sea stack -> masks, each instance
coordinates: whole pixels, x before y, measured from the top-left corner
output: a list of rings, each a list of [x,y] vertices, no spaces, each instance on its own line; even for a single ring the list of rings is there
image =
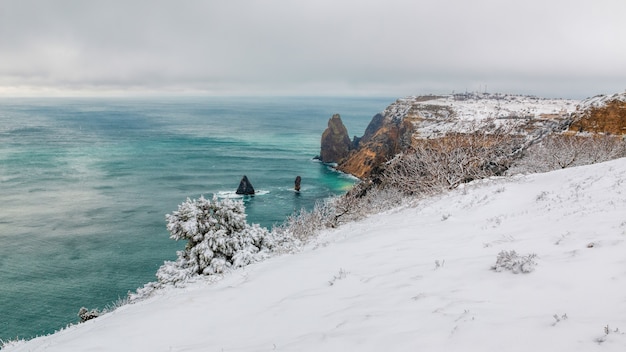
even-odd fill
[[[294,187],[295,191],[299,192],[300,190],[301,180],[301,176],[297,176],[295,180],[295,185]]]
[[[352,147],[352,142],[351,142],[346,128],[341,119],[339,114],[334,114],[329,120],[327,129],[323,132],[321,140],[321,149],[320,158],[323,163],[340,163],[343,159],[347,157]]]
[[[255,191],[252,185],[249,181],[246,175],[244,175],[241,180],[238,189],[237,188],[236,194],[243,195],[254,195]]]

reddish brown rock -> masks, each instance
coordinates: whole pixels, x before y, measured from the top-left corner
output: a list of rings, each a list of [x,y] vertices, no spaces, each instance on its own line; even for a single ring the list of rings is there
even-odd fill
[[[367,178],[379,166],[392,158],[397,154],[407,149],[411,143],[411,136],[413,132],[413,125],[409,120],[386,117],[382,114],[378,114],[373,117],[364,134],[358,141],[355,150],[347,157],[340,162],[337,168],[341,171],[351,174],[359,178]]]
[[[575,132],[579,132],[600,133],[618,135],[626,135],[626,93],[609,96],[602,96],[591,98],[581,104],[582,108],[577,112],[574,120],[570,127],[570,131]]]

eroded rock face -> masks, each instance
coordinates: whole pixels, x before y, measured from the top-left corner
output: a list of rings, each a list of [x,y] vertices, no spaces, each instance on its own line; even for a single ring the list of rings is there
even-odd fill
[[[608,97],[594,97],[587,105],[577,108],[579,101],[559,99],[547,99],[530,96],[480,93],[466,93],[464,94],[414,96],[398,99],[381,113],[374,116],[361,138],[355,138],[351,145],[344,127],[331,120],[323,138],[323,161],[337,163],[337,169],[363,179],[369,178],[376,179],[376,175],[385,168],[385,163],[400,153],[409,151],[418,146],[421,141],[433,138],[444,138],[451,133],[466,133],[475,129],[497,132],[501,127],[507,129],[524,140],[524,145],[528,145],[553,132],[561,132],[569,126],[582,131],[598,132],[597,125],[604,133],[619,134],[626,134],[626,124],[623,119],[626,100],[626,92]],[[572,122],[577,113],[592,111],[592,106],[595,112],[589,112],[586,120],[576,124]],[[603,121],[593,118],[600,113]],[[609,100],[617,100],[612,103],[605,103]]]
[[[570,131],[575,132],[602,133],[616,135],[626,135],[626,93],[616,94],[610,96],[599,96],[588,99],[582,102],[578,112],[574,121],[570,127]]]
[[[364,134],[358,141],[355,149],[345,158],[339,163],[337,168],[341,171],[351,174],[359,178],[364,178],[370,176],[373,171],[379,166],[410,146],[413,129],[413,125],[408,120],[392,118],[382,114],[378,114],[373,117]]]
[[[352,148],[352,142],[351,142],[346,128],[341,119],[339,114],[334,114],[329,120],[327,129],[323,132],[321,140],[321,150],[320,157],[323,163],[338,163],[348,156],[349,153]]]

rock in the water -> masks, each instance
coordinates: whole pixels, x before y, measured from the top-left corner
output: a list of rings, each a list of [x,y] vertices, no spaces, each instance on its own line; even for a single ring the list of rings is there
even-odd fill
[[[323,163],[338,163],[347,157],[352,147],[352,143],[349,137],[347,129],[342,122],[339,114],[334,114],[329,120],[327,129],[323,132],[321,140],[321,150],[320,157]]]
[[[297,176],[295,180],[295,188],[294,186],[295,191],[300,191],[301,180],[301,176]]]
[[[238,188],[236,192],[236,194],[245,195],[254,195],[255,191],[252,185],[249,181],[246,175],[244,175],[241,180]]]

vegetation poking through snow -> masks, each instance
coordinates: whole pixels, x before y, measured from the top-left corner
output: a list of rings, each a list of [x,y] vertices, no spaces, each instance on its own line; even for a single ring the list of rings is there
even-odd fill
[[[502,251],[498,254],[496,262],[494,266],[492,266],[492,270],[499,272],[506,270],[510,271],[515,274],[522,273],[528,273],[532,272],[537,264],[535,260],[538,256],[535,254],[530,254],[523,256],[518,255],[515,250],[509,251]]]
[[[517,160],[510,173],[527,173],[544,172],[571,167],[593,164],[610,160],[626,156],[626,142],[618,136],[606,135],[582,135],[552,134],[547,136],[539,143],[533,145],[523,152],[523,156]]]
[[[85,307],[81,307],[78,313],[79,318],[81,323],[92,319],[96,318],[101,315],[100,311],[96,309],[89,310]]]
[[[382,176],[382,181],[385,186],[402,190],[405,194],[430,194],[458,187],[460,184],[479,179],[501,175],[510,167],[518,150],[523,146],[523,139],[517,137],[503,129],[498,129],[490,133],[484,132],[477,125],[471,133],[447,133],[443,137],[416,141],[413,152],[399,156],[387,164]]]

